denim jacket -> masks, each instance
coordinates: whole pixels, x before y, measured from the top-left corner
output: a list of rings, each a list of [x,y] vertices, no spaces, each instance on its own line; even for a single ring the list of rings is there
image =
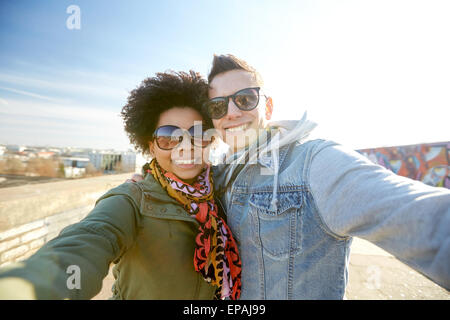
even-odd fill
[[[450,289],[450,190],[430,187],[419,182],[398,176],[378,165],[374,164],[356,152],[344,148],[331,141],[316,140],[303,143],[291,143],[279,148],[277,187],[272,176],[261,174],[261,168],[275,166],[260,158],[257,163],[247,164],[227,186],[225,194],[219,198],[227,213],[228,224],[238,242],[242,263],[242,290],[241,299],[343,299],[348,279],[348,265],[352,235],[366,239],[381,247],[445,288]],[[224,182],[223,166],[216,168],[215,184],[220,187]],[[275,186],[278,205],[274,208],[271,204]]]

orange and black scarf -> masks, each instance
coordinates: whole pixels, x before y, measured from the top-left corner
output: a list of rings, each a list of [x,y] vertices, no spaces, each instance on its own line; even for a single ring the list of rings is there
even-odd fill
[[[166,171],[159,166],[154,158],[148,166],[144,166],[151,175],[157,180],[170,196],[182,204],[186,211],[200,223],[199,232],[196,237],[196,246],[194,254],[194,267],[197,272],[200,272],[204,279],[212,285],[217,287],[216,294],[216,298],[221,299],[228,297],[232,299],[239,299],[241,291],[241,263],[236,243],[229,228],[224,220],[218,216],[218,210],[213,197],[213,184],[210,166],[207,166],[198,176],[192,185],[187,184],[170,172]]]

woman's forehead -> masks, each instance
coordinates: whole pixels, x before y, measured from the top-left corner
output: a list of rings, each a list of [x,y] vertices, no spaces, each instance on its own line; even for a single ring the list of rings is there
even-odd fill
[[[194,124],[198,124],[202,122],[203,118],[200,113],[196,110],[192,108],[188,107],[175,107],[161,113],[157,126],[170,125],[177,126],[184,129],[188,129],[194,125]]]

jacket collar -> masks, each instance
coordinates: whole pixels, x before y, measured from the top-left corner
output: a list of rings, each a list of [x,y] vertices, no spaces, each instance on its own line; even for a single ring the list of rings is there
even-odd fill
[[[265,167],[273,171],[275,171],[275,162],[274,164],[273,159],[269,154],[265,154],[258,157],[258,162],[260,165]],[[278,168],[281,168],[284,160],[287,154],[288,148],[289,150],[289,145],[287,145],[277,150],[279,154],[279,159]]]
[[[146,174],[146,175],[143,181],[137,183],[143,193],[143,197],[141,201],[141,211],[143,215],[164,219],[175,220],[181,220],[198,223],[196,219],[190,216],[189,214],[177,200],[169,196],[167,192],[164,190],[159,182],[155,180],[151,174]]]

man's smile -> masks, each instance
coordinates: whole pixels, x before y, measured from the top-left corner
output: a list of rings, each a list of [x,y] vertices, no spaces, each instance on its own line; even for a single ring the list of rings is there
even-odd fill
[[[245,131],[246,130],[250,127],[251,123],[252,122],[246,122],[248,123],[234,125],[230,126],[224,128],[227,133],[229,132],[230,133],[241,131]]]

